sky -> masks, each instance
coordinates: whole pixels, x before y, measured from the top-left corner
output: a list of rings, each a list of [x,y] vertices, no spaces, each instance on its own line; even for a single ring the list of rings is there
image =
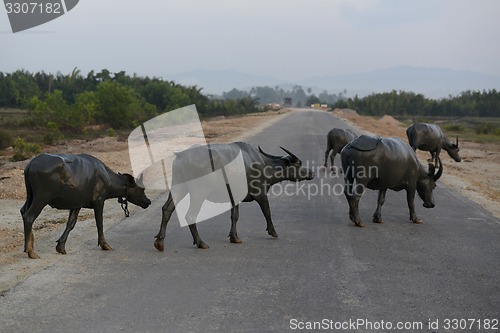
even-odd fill
[[[275,0],[161,0],[116,0],[82,0],[68,13],[52,21],[23,32],[12,33],[5,8],[0,6],[0,72],[10,72],[20,69],[68,74],[76,67],[84,74],[106,68],[112,72],[125,71],[130,74],[168,78],[172,75],[196,69],[215,70],[231,69],[254,75],[294,80],[321,75],[353,74],[398,66],[428,67],[470,71],[500,76],[500,1],[494,0]]]

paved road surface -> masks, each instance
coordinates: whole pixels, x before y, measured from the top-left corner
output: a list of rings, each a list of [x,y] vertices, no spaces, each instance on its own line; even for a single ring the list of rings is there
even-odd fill
[[[360,319],[358,331],[405,331],[396,329],[397,322],[411,322],[406,325],[422,325],[422,332],[445,332],[446,319],[500,319],[500,221],[473,202],[439,184],[435,191],[436,209],[425,209],[417,197],[417,213],[425,224],[416,225],[409,222],[404,192],[388,192],[383,211],[384,225],[370,223],[376,203],[376,192],[370,191],[361,199],[361,215],[367,227],[356,228],[347,217],[347,204],[343,195],[326,195],[326,191],[343,182],[341,178],[327,178],[320,174],[294,195],[271,194],[271,208],[279,238],[275,240],[267,235],[265,221],[256,203],[241,204],[238,232],[244,244],[230,244],[227,237],[231,220],[228,213],[198,225],[202,239],[212,248],[200,251],[191,245],[192,239],[188,229],[180,227],[175,216],[169,225],[163,254],[153,248],[154,236],[158,231],[164,195],[148,209],[138,212],[107,230],[106,237],[115,250],[110,252],[101,251],[94,240],[79,247],[68,240],[69,253],[52,266],[32,276],[0,297],[0,332],[285,332],[320,321],[327,328],[343,325],[346,331],[354,331],[353,323]],[[327,130],[347,126],[331,114],[319,112],[300,112],[291,115],[249,140],[251,144],[260,145],[269,153],[280,154],[278,146],[282,145],[315,166],[322,165]],[[315,191],[322,188],[325,195],[314,195]],[[437,321],[440,329],[428,326]],[[479,331],[477,322],[470,331]],[[445,156],[445,164],[455,163]],[[418,332],[418,327],[408,331]]]

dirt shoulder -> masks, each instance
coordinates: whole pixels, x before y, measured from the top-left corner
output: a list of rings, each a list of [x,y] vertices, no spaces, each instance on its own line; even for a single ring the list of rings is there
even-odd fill
[[[441,179],[443,183],[479,204],[492,213],[496,218],[500,218],[500,206],[498,203],[500,200],[500,145],[491,143],[480,143],[462,140],[460,143],[460,155],[462,158],[462,162],[458,163],[452,160],[444,150],[440,155],[444,166],[444,173]],[[361,131],[370,134],[374,134],[382,136],[398,137],[407,142],[406,131],[406,127],[393,117],[386,115],[380,118],[359,115],[356,111],[345,109],[343,110],[337,109],[332,113],[348,122]],[[430,156],[427,152],[416,151],[422,163],[425,163]]]
[[[62,256],[55,251],[55,242],[62,232],[68,216],[68,212],[54,209],[47,206],[34,223],[35,248],[41,259],[31,261],[23,251],[24,238],[22,221],[19,210],[23,204],[26,196],[23,173],[24,168],[29,161],[13,162],[9,161],[12,154],[6,151],[0,158],[0,294],[23,279],[52,264]],[[231,117],[218,117],[201,122],[208,143],[242,141],[290,114],[291,110],[285,109],[278,111],[274,111]],[[89,141],[75,140],[43,149],[44,152],[68,154],[89,153],[100,159],[114,171],[125,173],[131,173],[131,169],[127,140],[113,137],[107,137]],[[68,239],[67,247],[68,253],[77,250],[78,245],[92,239],[97,239],[93,211],[89,209],[82,209],[78,219],[77,225]],[[124,214],[119,204],[114,200],[107,200],[104,218],[104,226],[106,230],[124,218]],[[148,192],[149,198],[154,198],[162,193],[156,192]],[[131,214],[140,209],[131,205],[129,207]]]

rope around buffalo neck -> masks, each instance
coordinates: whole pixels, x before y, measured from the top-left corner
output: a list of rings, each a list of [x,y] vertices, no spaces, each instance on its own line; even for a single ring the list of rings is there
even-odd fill
[[[126,189],[125,197],[120,197],[119,196],[118,201],[121,205],[122,210],[124,211],[125,217],[129,217],[130,215],[128,208],[127,193],[128,195],[128,186]]]

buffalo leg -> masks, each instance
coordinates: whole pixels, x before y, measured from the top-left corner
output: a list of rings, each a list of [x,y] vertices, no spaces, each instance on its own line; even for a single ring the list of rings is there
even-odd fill
[[[331,148],[332,147],[328,146],[326,151],[325,152],[325,158],[324,167],[327,168],[328,166],[328,158],[330,154]]]
[[[76,223],[80,208],[71,210],[70,211],[67,223],[66,228],[61,236],[57,241],[56,250],[57,252],[62,254],[66,254],[65,245],[68,236],[70,232],[74,227]]]
[[[107,242],[105,239],[103,231],[103,214],[104,202],[99,202],[94,205],[94,212],[96,223],[98,234],[98,244],[101,248],[103,250],[112,250],[112,248]]]
[[[174,200],[173,199],[171,191],[166,202],[162,208],[162,220],[159,232],[155,237],[156,239],[154,243],[155,248],[159,251],[164,251],[164,240],[166,232],[167,223],[168,223],[175,208]]]
[[[189,224],[189,226],[193,239],[193,245],[195,245],[199,248],[204,249],[208,249],[209,247],[207,244],[202,241],[197,230],[197,228],[196,223],[192,224]]]
[[[433,161],[435,168],[438,164],[438,160],[441,150],[441,149],[442,148],[438,147],[435,152],[434,157],[434,161]]]
[[[190,206],[186,214],[186,220],[189,226],[193,239],[193,245],[195,245],[199,248],[203,249],[207,249],[210,247],[202,241],[197,230],[196,219],[200,211],[203,201],[203,199],[196,197],[196,194],[191,196]]]
[[[334,160],[336,156],[336,153],[334,152],[333,151],[330,157],[331,161],[331,170],[334,171],[335,169],[334,164]]]
[[[23,220],[24,232],[24,238],[25,242],[24,251],[28,254],[28,258],[35,259],[41,258],[34,252],[34,238],[32,228],[33,223],[42,211],[45,204],[34,200],[30,203],[28,208],[28,201],[21,210]]]
[[[349,205],[349,217],[354,224],[359,227],[363,227],[364,226],[361,221],[359,214],[359,201],[364,189],[363,185],[359,184],[356,185],[352,183],[349,183],[345,185],[344,193]],[[361,189],[360,193],[357,192]]]
[[[410,219],[413,223],[417,223],[418,224],[422,223],[422,220],[419,219],[416,214],[415,210],[414,201],[415,193],[415,189],[407,189],[407,202],[410,214]]]
[[[381,209],[385,201],[386,190],[385,189],[383,190],[379,190],[377,204],[377,208],[374,214],[373,215],[373,222],[376,223],[383,223],[382,219],[381,218]]]
[[[239,205],[235,205],[231,210],[231,229],[228,237],[230,238],[230,242],[233,243],[241,243],[241,241],[238,236],[237,234],[236,225],[239,218]]]
[[[272,221],[269,203],[268,199],[266,195],[264,195],[256,199],[265,217],[267,223],[267,227],[266,230],[270,236],[271,235],[273,238],[277,238],[278,236],[276,232]]]

